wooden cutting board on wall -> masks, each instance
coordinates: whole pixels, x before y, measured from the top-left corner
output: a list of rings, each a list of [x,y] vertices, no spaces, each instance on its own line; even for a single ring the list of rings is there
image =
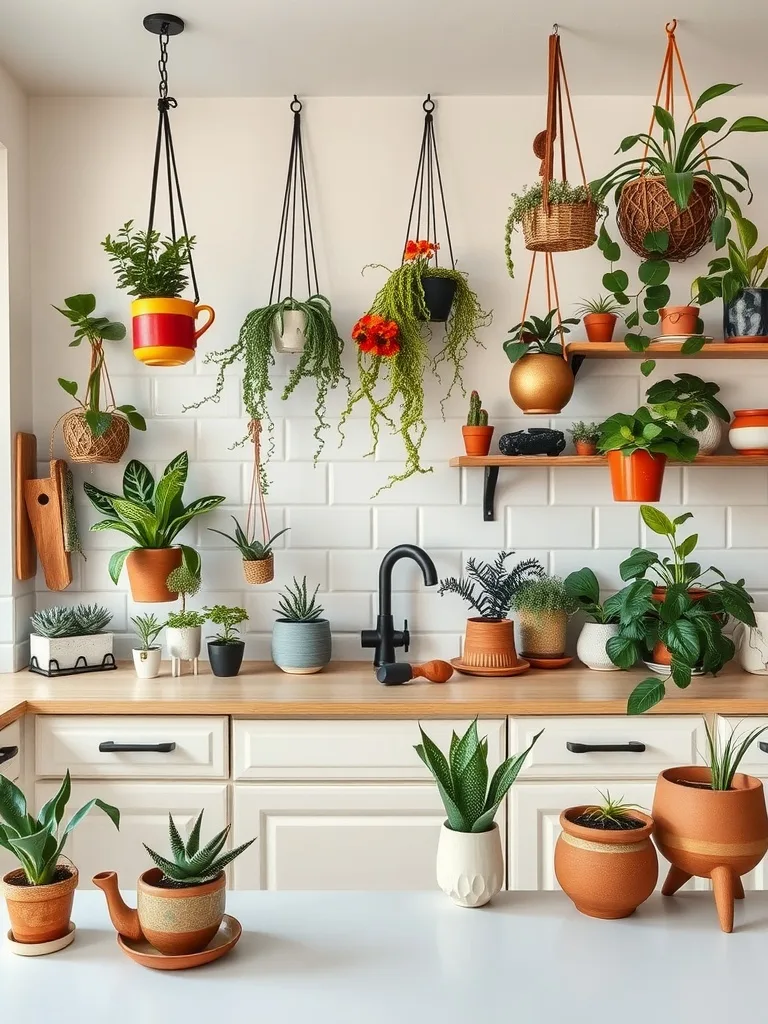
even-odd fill
[[[15,491],[15,571],[17,580],[26,580],[35,577],[37,569],[37,556],[35,542],[31,524],[26,508],[25,483],[37,475],[37,447],[35,435],[20,432],[15,435],[15,460],[14,469]]]
[[[50,477],[36,478],[36,440],[34,435],[19,433],[16,438],[16,500],[17,538],[16,561],[18,579],[28,579],[34,575],[36,566],[35,549],[42,565],[46,586],[53,591],[65,590],[73,581],[70,556],[65,548],[63,518],[66,463],[61,460],[50,460]],[[29,532],[23,523],[23,517],[19,506],[22,501],[24,505]],[[29,575],[20,575],[21,570]],[[20,536],[24,546],[19,541]]]

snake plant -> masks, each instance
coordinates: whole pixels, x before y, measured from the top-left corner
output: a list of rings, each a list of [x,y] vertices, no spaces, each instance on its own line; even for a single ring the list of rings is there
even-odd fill
[[[183,840],[170,814],[169,815],[169,834],[172,860],[157,853],[144,844],[146,851],[163,873],[163,883],[170,887],[189,887],[202,885],[215,879],[225,867],[253,843],[255,838],[230,851],[220,855],[226,843],[231,826],[229,824],[205,846],[200,849],[200,839],[203,811],[201,811],[194,824],[187,842]]]

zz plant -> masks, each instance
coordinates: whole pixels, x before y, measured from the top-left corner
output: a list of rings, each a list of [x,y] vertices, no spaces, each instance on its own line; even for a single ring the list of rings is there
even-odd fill
[[[222,853],[232,826],[228,825],[221,831],[205,846],[200,847],[203,812],[201,811],[194,824],[187,841],[184,841],[169,813],[169,837],[171,853],[170,858],[157,853],[144,844],[144,848],[162,873],[162,885],[171,888],[187,888],[203,885],[216,879],[227,865],[247,849],[256,839],[252,839],[230,851]]]

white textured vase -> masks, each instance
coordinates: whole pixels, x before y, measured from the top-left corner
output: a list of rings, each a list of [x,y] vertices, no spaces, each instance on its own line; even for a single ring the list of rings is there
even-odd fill
[[[617,666],[613,664],[606,650],[607,641],[618,634],[619,628],[618,624],[604,624],[593,622],[586,622],[579,636],[576,649],[578,658],[587,668],[597,671],[618,671]]]
[[[491,830],[478,833],[457,832],[442,824],[437,856],[437,881],[439,886],[457,906],[474,908],[488,903],[502,888],[504,876],[504,867],[499,827],[495,822]]]
[[[193,660],[199,657],[201,649],[201,626],[192,627],[166,627],[166,640],[169,657],[187,661]]]
[[[136,673],[138,678],[145,679],[154,678],[158,676],[160,670],[162,655],[162,651],[160,647],[155,647],[147,650],[137,649],[133,649],[132,653]]]
[[[704,455],[713,454],[719,448],[724,432],[724,424],[720,419],[708,412],[708,425],[702,430],[691,429],[682,423],[678,424],[681,431],[697,440],[699,444],[699,454]]]
[[[285,310],[282,314],[282,330],[279,316],[275,317],[273,324],[273,338],[276,351],[281,353],[298,354],[303,351],[305,342],[306,315],[300,310]]]
[[[742,623],[738,623],[734,632],[734,639],[736,643],[740,661],[743,669],[751,674],[768,675],[768,612],[755,612],[756,627],[750,627]]]

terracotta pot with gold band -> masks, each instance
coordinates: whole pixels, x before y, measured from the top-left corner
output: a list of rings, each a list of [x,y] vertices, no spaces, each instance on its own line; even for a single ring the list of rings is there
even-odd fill
[[[213,307],[179,298],[139,298],[131,304],[134,357],[147,365],[168,367],[182,365],[193,359],[198,338],[211,326],[215,318]],[[208,312],[208,320],[196,330],[196,320],[202,311]]]

